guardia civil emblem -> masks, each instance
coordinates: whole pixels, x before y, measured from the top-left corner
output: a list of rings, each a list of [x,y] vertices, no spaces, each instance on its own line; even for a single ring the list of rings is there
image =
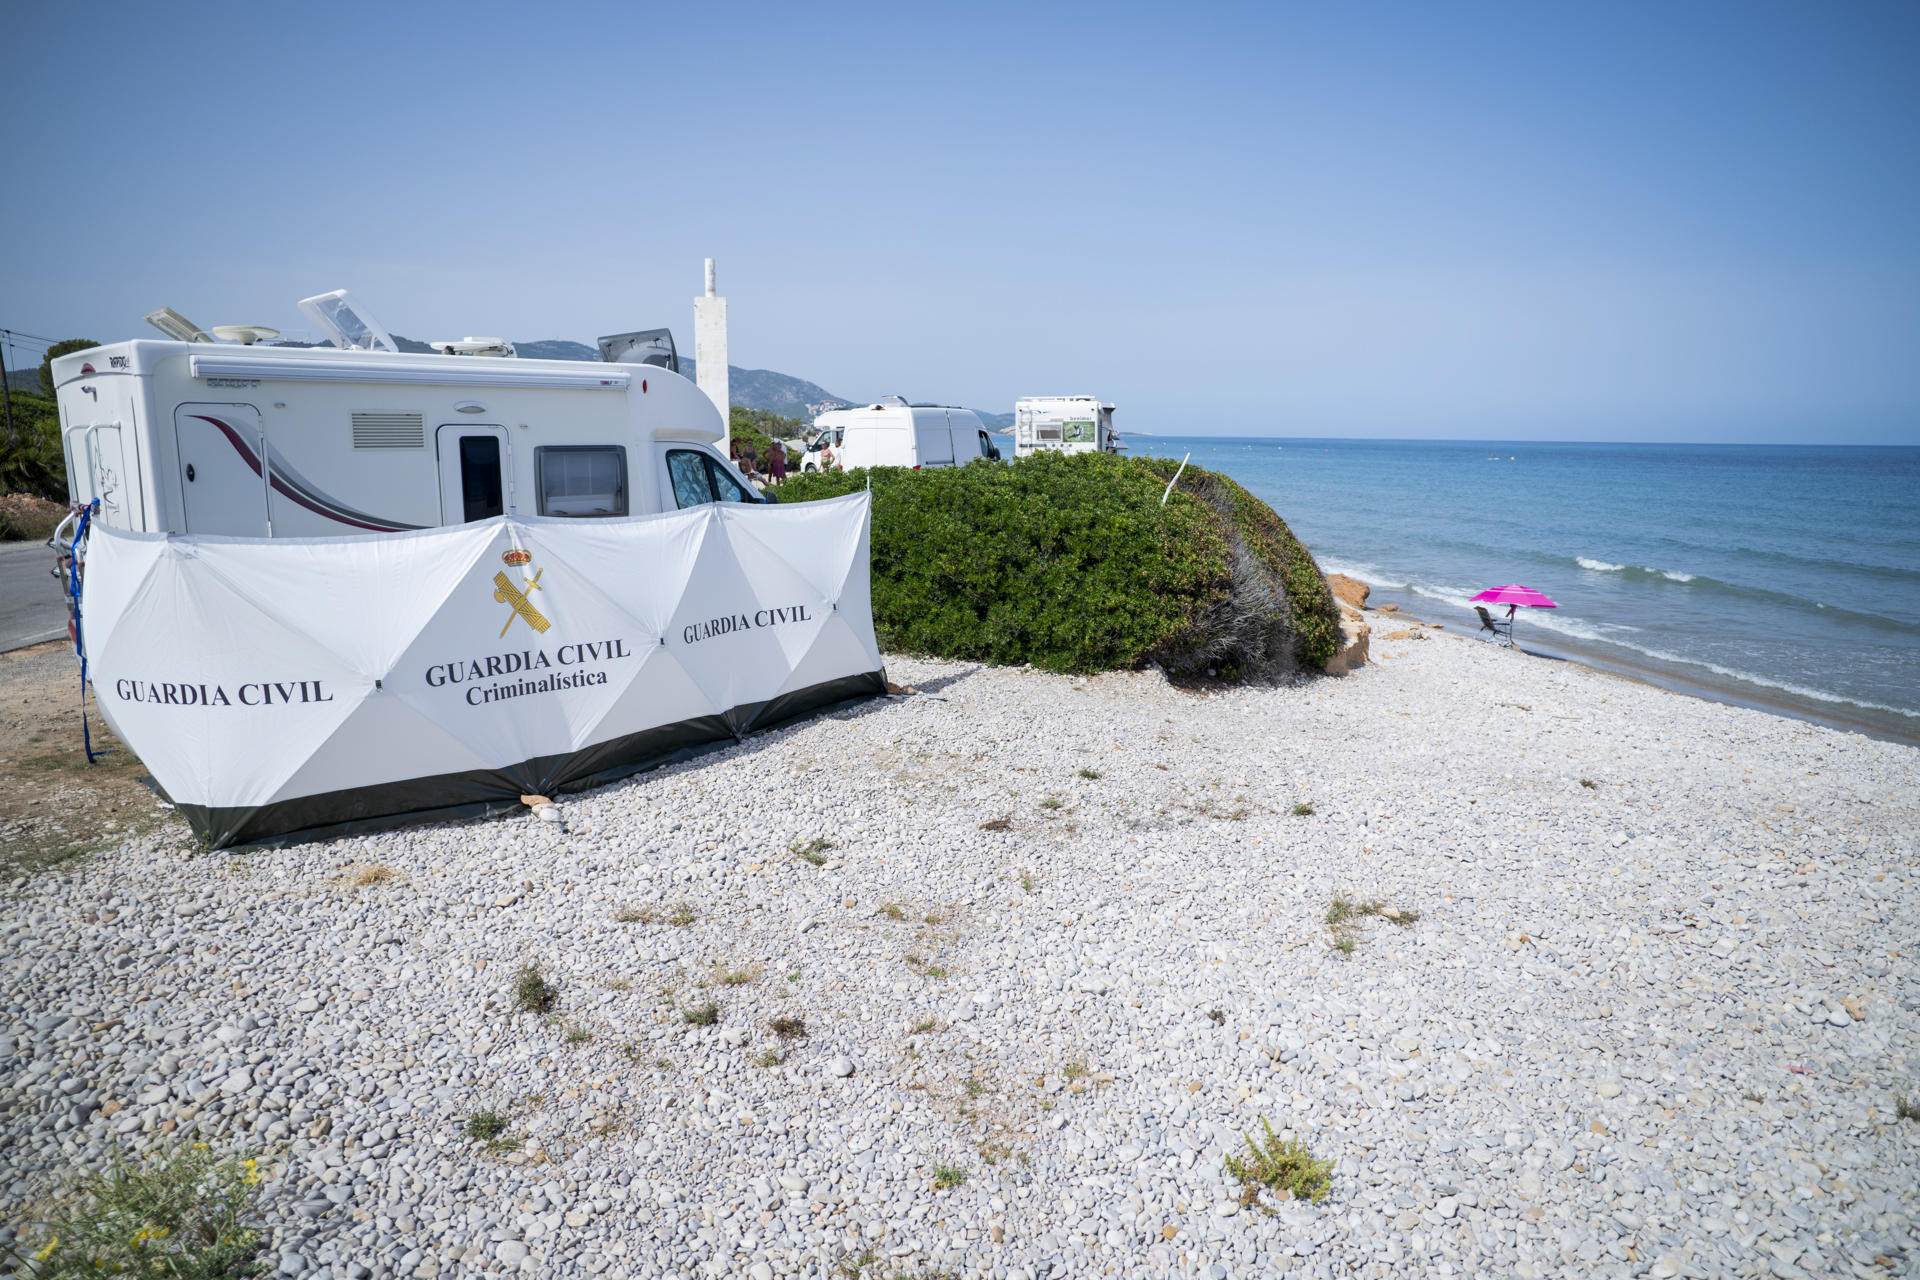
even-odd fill
[[[496,572],[493,579],[495,589],[493,596],[496,602],[506,604],[510,610],[500,634],[503,639],[516,619],[524,620],[536,633],[546,633],[551,623],[530,600],[532,591],[541,590],[540,577],[544,570],[536,570],[531,578],[522,578],[518,583],[505,572]],[[518,547],[503,553],[502,560],[511,568],[523,568],[531,563],[532,554]]]

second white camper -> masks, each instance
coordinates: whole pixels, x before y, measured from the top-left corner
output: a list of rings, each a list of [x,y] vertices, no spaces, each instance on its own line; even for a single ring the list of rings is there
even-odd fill
[[[1015,456],[1022,458],[1045,452],[1082,453],[1119,453],[1122,447],[1113,427],[1114,404],[1105,404],[1090,396],[1021,397],[1015,404]]]
[[[813,423],[820,434],[802,458],[802,471],[843,470],[881,466],[896,466],[914,469],[962,465],[979,458],[997,458],[998,451],[977,415],[971,410],[946,406],[914,405],[891,395],[869,406],[829,411],[818,416]]]

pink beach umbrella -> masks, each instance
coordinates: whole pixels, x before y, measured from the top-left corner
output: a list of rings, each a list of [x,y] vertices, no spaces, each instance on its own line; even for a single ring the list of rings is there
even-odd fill
[[[1507,624],[1507,642],[1512,643],[1511,631],[1513,618],[1517,606],[1556,608],[1556,603],[1539,591],[1520,585],[1510,584],[1486,590],[1473,597],[1472,601],[1508,605]]]

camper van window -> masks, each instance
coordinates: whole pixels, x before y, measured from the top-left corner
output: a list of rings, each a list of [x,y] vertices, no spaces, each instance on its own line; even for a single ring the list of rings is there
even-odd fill
[[[682,509],[715,501],[703,457],[694,451],[675,450],[667,453],[668,470],[677,505]]]
[[[758,496],[751,496],[715,458],[708,457],[707,462],[717,500],[727,502],[737,502],[758,501]]]
[[[539,513],[544,516],[579,517],[587,518],[623,516],[629,514],[625,449],[617,446],[543,446],[535,449],[539,496]]]
[[[463,520],[469,522],[491,518],[504,513],[502,470],[499,439],[493,435],[461,437],[459,444],[463,506]]]

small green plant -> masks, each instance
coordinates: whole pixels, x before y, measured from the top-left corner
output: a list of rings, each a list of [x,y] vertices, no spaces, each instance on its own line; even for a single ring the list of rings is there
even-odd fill
[[[545,978],[537,965],[528,964],[520,967],[515,973],[514,1000],[519,1011],[543,1014],[550,1012],[557,1002],[558,992]]]
[[[753,1060],[755,1065],[764,1068],[771,1068],[779,1065],[783,1060],[783,1055],[776,1050],[768,1050],[759,1055]]]
[[[1031,872],[1026,871],[1022,871],[1019,882],[1023,890],[1028,893],[1032,893],[1036,886],[1036,881]]]
[[[836,846],[833,841],[816,837],[804,842],[796,839],[789,844],[789,852],[816,866],[824,865],[827,860],[825,853]]]
[[[945,978],[948,974],[948,970],[943,966],[930,965],[925,968],[924,973],[928,978],[937,980]]]
[[[1336,895],[1332,900],[1326,914],[1326,922],[1329,926],[1337,927],[1359,917],[1371,914],[1378,904],[1358,904]]]
[[[800,981],[803,975],[801,970],[796,969],[786,974],[786,981],[792,983],[796,983]]]
[[[913,1034],[924,1034],[932,1032],[936,1028],[937,1020],[932,1018],[927,1018],[916,1024],[913,1030]]]
[[[689,1025],[708,1027],[715,1025],[718,1021],[719,1010],[716,1002],[709,1001],[682,1011],[682,1021]]]
[[[682,902],[673,907],[668,917],[669,923],[677,927],[688,927],[697,921],[699,917],[697,911],[689,904]]]
[[[567,1028],[565,1035],[566,1042],[571,1045],[576,1045],[588,1043],[594,1040],[594,1033],[586,1028],[576,1025],[572,1025]]]
[[[935,1164],[933,1171],[933,1180],[936,1188],[944,1190],[959,1186],[966,1180],[967,1174],[964,1168],[943,1164]]]
[[[1336,895],[1331,900],[1325,919],[1333,935],[1333,946],[1344,955],[1352,955],[1358,943],[1355,934],[1357,922],[1370,916],[1383,919],[1400,927],[1409,927],[1420,918],[1419,912],[1410,909],[1389,907],[1382,901],[1355,901]]]
[[[805,1038],[809,1035],[804,1019],[794,1016],[782,1015],[769,1020],[768,1027],[779,1037],[787,1040]]]
[[[468,1138],[484,1142],[491,1141],[501,1136],[508,1127],[507,1117],[496,1109],[486,1109],[470,1115],[465,1122],[464,1131]]]
[[[259,1188],[266,1179],[254,1157],[216,1157],[205,1142],[190,1142],[132,1164],[116,1147],[107,1170],[80,1180],[72,1207],[52,1225],[36,1247],[21,1246],[26,1252],[0,1251],[0,1257],[24,1265],[12,1272],[47,1280],[115,1275],[176,1277],[208,1280],[256,1273],[265,1237],[255,1221]]]
[[[976,1079],[969,1079],[964,1083],[963,1087],[968,1096],[972,1098],[978,1098],[984,1094],[986,1087],[983,1081]]]
[[[1920,1121],[1920,1104],[1903,1095],[1896,1099],[1896,1114],[1899,1119],[1905,1121]]]
[[[1076,1058],[1069,1061],[1063,1069],[1063,1077],[1069,1084],[1089,1074],[1089,1066],[1085,1058]]]
[[[671,1071],[673,1066],[672,1060],[664,1057],[656,1059],[653,1064],[656,1069],[663,1072]]]
[[[1090,767],[1083,766],[1077,772],[1079,777],[1089,780],[1099,780],[1103,776],[1101,772]]]
[[[902,904],[895,902],[883,903],[879,910],[887,919],[894,921],[899,921],[905,919],[906,911]]]
[[[1044,809],[1051,810],[1057,810],[1063,807],[1064,802],[1059,796],[1049,796],[1039,801],[1039,806]]]
[[[980,829],[988,831],[1002,832],[1010,830],[1013,824],[1013,817],[1009,814],[986,820],[979,824]]]
[[[628,906],[617,908],[614,914],[615,921],[623,923],[653,923],[658,916],[651,909]]]
[[[743,969],[725,971],[721,976],[721,981],[724,985],[737,986],[752,982],[759,975],[754,971]]]
[[[1291,808],[1291,814],[1298,817],[1313,816],[1316,810],[1309,802],[1296,802]]]
[[[834,1263],[833,1274],[847,1280],[863,1280],[867,1268],[876,1264],[879,1260],[878,1255],[872,1248],[864,1249],[858,1254],[842,1254]]]
[[[1227,1173],[1242,1183],[1242,1204],[1272,1209],[1260,1202],[1261,1192],[1269,1192],[1282,1200],[1298,1198],[1317,1203],[1330,1193],[1333,1162],[1314,1158],[1299,1138],[1282,1141],[1276,1136],[1269,1122],[1263,1116],[1264,1142],[1258,1144],[1247,1134],[1243,1134],[1248,1150],[1247,1158],[1226,1156]]]
[[[1744,1099],[1755,1104],[1764,1103],[1765,1099],[1763,1095],[1757,1092],[1750,1091],[1743,1094]]]
[[[1579,780],[1580,786],[1587,789],[1597,789],[1598,785],[1595,781],[1584,777]]]

